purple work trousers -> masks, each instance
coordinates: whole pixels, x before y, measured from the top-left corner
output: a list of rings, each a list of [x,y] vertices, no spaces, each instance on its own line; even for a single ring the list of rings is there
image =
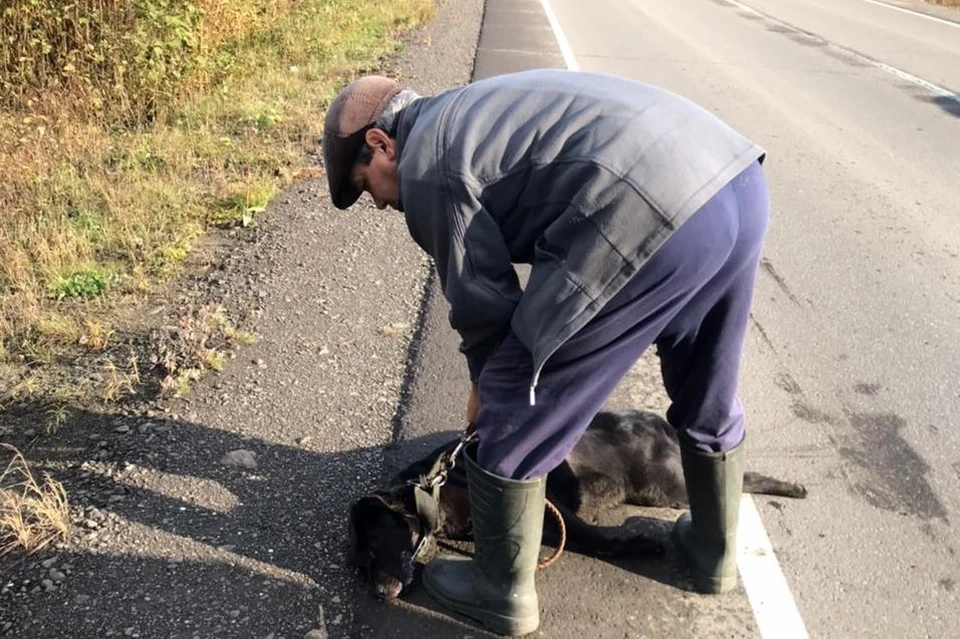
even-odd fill
[[[478,380],[481,408],[475,423],[479,435],[478,464],[501,478],[525,479],[543,476],[562,462],[613,390],[651,344],[656,344],[664,385],[671,401],[666,417],[685,445],[704,452],[726,452],[741,443],[745,430],[743,409],[736,394],[741,355],[761,249],[768,224],[769,202],[766,182],[760,164],[754,163],[723,188],[674,233],[597,315],[549,358],[540,374],[535,405],[530,406],[529,389],[533,374],[531,354],[511,332],[488,359]]]

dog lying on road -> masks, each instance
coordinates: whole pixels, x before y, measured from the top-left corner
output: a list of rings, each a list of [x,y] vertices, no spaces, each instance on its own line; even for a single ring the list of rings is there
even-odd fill
[[[652,413],[634,410],[600,411],[562,465],[550,472],[547,478],[547,497],[562,514],[567,530],[566,549],[591,556],[614,556],[628,554],[663,554],[663,544],[647,535],[617,536],[586,522],[604,509],[624,504],[640,506],[687,508],[687,496],[676,432],[665,420]],[[413,580],[415,551],[425,532],[417,511],[413,485],[409,483],[427,473],[441,454],[457,445],[456,439],[402,470],[389,486],[353,503],[350,513],[350,543],[353,562],[371,578],[376,596],[395,599]],[[436,535],[448,539],[469,539],[471,526],[466,477],[456,467],[440,492]],[[744,492],[801,498],[808,493],[802,486],[747,471],[744,475]],[[549,544],[556,543],[558,528],[550,515],[545,516],[544,541]]]

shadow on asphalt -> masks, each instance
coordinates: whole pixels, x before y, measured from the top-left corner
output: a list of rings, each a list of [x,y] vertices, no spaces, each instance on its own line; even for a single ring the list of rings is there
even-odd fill
[[[117,432],[116,416],[74,410],[58,436],[38,439],[24,451],[37,468],[49,468],[66,485],[72,504],[95,508],[147,527],[132,535],[122,533],[95,552],[58,552],[58,565],[73,565],[63,593],[41,593],[12,600],[15,626],[29,629],[22,636],[52,636],[44,632],[67,624],[77,630],[72,637],[128,636],[208,637],[225,636],[299,638],[322,621],[330,637],[438,636],[459,636],[464,632],[477,636],[477,630],[445,616],[418,585],[397,604],[378,603],[345,559],[348,504],[384,482],[403,466],[457,434],[437,433],[388,446],[340,452],[319,452],[221,431],[183,420],[123,417],[128,432]],[[667,584],[676,582],[665,558],[623,558],[611,562],[623,569]],[[256,453],[256,470],[226,467],[219,462],[224,454],[241,448]],[[381,468],[379,476],[364,476],[364,468]],[[38,407],[20,406],[28,413]],[[108,476],[102,468],[117,469]],[[77,534],[90,534],[82,526]]]

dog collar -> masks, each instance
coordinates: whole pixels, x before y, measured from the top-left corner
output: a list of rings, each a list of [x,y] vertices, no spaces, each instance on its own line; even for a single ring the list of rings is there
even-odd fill
[[[436,484],[427,489],[418,484],[414,484],[414,490],[416,513],[420,523],[420,532],[418,541],[410,560],[411,564],[416,562],[424,552],[437,529],[439,518],[439,497],[440,485]]]

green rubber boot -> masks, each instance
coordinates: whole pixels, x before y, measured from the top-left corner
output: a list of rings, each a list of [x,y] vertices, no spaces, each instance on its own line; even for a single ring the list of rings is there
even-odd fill
[[[695,588],[702,593],[717,594],[732,590],[737,585],[736,536],[743,479],[744,446],[742,442],[735,449],[724,453],[704,453],[681,446],[682,464],[691,511],[679,517],[673,528],[673,541],[689,565]]]
[[[467,474],[475,550],[473,558],[445,558],[432,560],[423,570],[423,583],[430,595],[445,607],[476,620],[488,629],[502,635],[522,635],[535,631],[539,625],[539,607],[534,578],[541,544],[546,478],[522,481],[502,478],[480,468],[472,458],[472,450],[463,454]]]

